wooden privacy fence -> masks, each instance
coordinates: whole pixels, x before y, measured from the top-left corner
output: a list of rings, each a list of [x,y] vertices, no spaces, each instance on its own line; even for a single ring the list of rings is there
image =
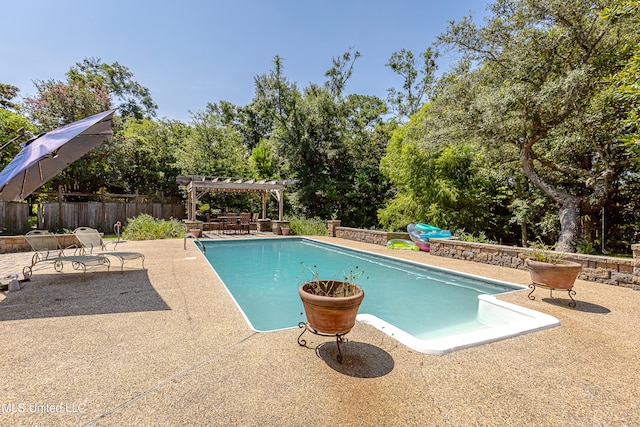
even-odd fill
[[[143,214],[148,214],[155,218],[167,220],[171,218],[180,219],[186,218],[185,205],[147,202],[135,202],[131,203],[117,202],[49,202],[42,205],[38,213],[38,228],[51,230],[74,229],[81,226],[88,226],[108,233],[112,232],[115,223],[119,221],[124,227],[128,219]]]
[[[0,201],[0,235],[23,234],[29,227],[28,223],[29,211],[29,206],[27,203],[9,202]]]
[[[72,230],[81,226],[88,226],[110,234],[115,224],[119,220],[124,227],[128,219],[143,214],[148,214],[155,218],[167,220],[171,218],[180,219],[186,218],[185,205],[178,204],[143,202],[133,202],[127,203],[119,201],[117,202],[49,202],[39,205],[37,215],[38,219],[37,228],[53,231]],[[0,202],[0,235],[10,235],[25,234],[29,229],[29,204],[22,202]]]

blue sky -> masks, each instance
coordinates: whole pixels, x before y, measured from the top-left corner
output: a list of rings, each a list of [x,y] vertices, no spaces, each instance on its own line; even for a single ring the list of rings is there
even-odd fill
[[[393,52],[406,49],[418,54],[430,46],[451,20],[458,20],[472,11],[479,21],[484,14],[488,0],[228,0],[186,0],[167,2],[155,0],[114,0],[107,2],[84,0],[21,0],[5,2],[2,8],[3,21],[0,27],[0,82],[20,87],[20,97],[35,95],[34,80],[65,80],[65,74],[75,63],[91,57],[99,58],[106,63],[117,62],[129,68],[137,82],[149,88],[158,108],[159,117],[189,122],[191,111],[202,111],[208,102],[228,101],[237,105],[249,104],[254,94],[254,77],[271,71],[276,54],[284,58],[284,75],[302,89],[311,82],[321,84],[332,60],[351,48],[361,53],[346,92],[378,96],[386,100],[386,90],[391,87],[400,88],[403,81],[385,65]],[[439,60],[440,70],[444,72],[452,58],[446,55]]]

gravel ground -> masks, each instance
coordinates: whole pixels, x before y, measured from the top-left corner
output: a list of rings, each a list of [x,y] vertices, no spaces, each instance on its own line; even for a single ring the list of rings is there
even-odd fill
[[[298,328],[261,334],[250,330],[235,304],[191,240],[183,250],[183,239],[122,243],[117,249],[145,253],[145,270],[133,260],[124,269],[95,267],[82,274],[66,267],[62,274],[50,268],[38,270],[19,292],[0,292],[0,353],[4,365],[0,379],[0,425],[206,425],[281,426],[285,425],[422,426],[530,425],[543,426],[640,426],[640,327],[640,291],[581,281],[575,283],[577,307],[569,308],[567,294],[536,291],[536,301],[528,300],[526,289],[499,298],[557,317],[562,326],[439,356],[419,354],[368,325],[358,323],[347,337],[344,364],[336,363],[334,340],[307,334],[307,348],[297,345]],[[435,257],[423,252],[404,251],[325,237],[327,241],[526,285],[527,272]],[[0,254],[0,276],[20,271],[30,258],[29,254]]]

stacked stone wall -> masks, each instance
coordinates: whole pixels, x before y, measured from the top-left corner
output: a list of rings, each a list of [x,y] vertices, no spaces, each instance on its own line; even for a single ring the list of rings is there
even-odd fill
[[[468,242],[452,239],[431,239],[431,255],[470,261],[518,269],[525,269],[525,260],[531,253],[532,249],[472,242]],[[579,278],[584,280],[618,286],[629,287],[640,290],[640,243],[631,246],[634,258],[621,258],[568,253],[564,254],[564,258],[582,264],[582,269]],[[329,236],[385,246],[388,240],[397,238],[402,239],[409,239],[408,233],[398,233],[342,227],[339,220],[328,221]]]
[[[31,247],[24,236],[4,236],[0,238],[0,254],[22,252],[28,252],[32,250]],[[80,245],[76,238],[73,234],[55,234],[62,248],[79,247]]]
[[[430,243],[432,255],[483,263],[488,264],[519,269],[525,269],[525,260],[531,253],[532,249],[462,241],[450,239],[432,239]],[[582,264],[582,270],[578,279],[619,286],[632,287],[640,286],[640,245],[633,245],[634,251],[634,258],[621,258],[567,253],[562,255],[564,259]]]
[[[357,241],[385,246],[388,240],[395,239],[409,239],[409,234],[407,233],[390,232],[344,227],[336,226],[332,227],[329,223],[329,231],[328,235],[331,237],[337,237]]]

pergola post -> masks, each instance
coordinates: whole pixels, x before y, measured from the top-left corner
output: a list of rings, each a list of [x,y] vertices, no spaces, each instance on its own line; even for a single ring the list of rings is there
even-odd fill
[[[268,193],[266,192],[261,192],[262,212],[261,219],[266,219],[267,205],[268,197]]]
[[[188,199],[187,203],[188,207],[187,218],[192,221],[196,220],[196,209],[197,211],[196,198],[195,189],[191,180],[188,185]]]
[[[272,190],[272,193],[278,202],[279,206],[278,213],[278,220],[282,221],[283,219],[283,205],[284,199],[283,195],[284,191],[283,189],[274,189],[276,190]]]

